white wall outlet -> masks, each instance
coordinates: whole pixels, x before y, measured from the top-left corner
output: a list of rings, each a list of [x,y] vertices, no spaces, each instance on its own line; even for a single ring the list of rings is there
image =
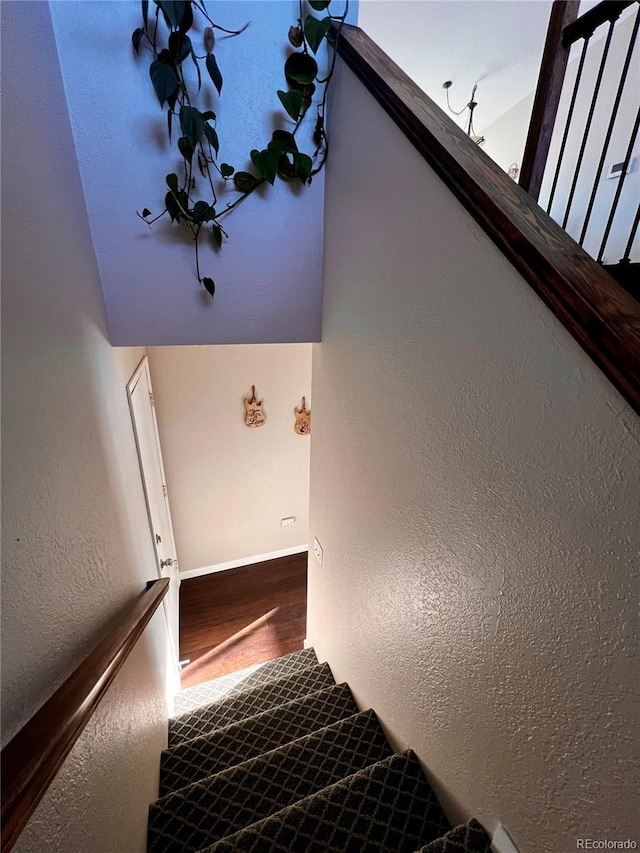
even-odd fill
[[[313,548],[314,554],[320,566],[324,565],[323,564],[323,550],[318,540],[314,536],[313,544]]]
[[[491,847],[492,853],[519,853],[515,845],[502,825],[498,824],[493,836]]]
[[[283,527],[290,526],[294,524],[296,520],[296,517],[291,517],[282,518],[281,521],[281,526]]]

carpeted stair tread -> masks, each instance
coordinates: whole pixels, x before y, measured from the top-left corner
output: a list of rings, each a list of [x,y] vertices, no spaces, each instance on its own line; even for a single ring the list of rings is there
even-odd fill
[[[477,820],[472,818],[465,824],[458,825],[441,837],[434,840],[421,848],[417,853],[491,853],[491,839],[483,827]]]
[[[220,728],[263,712],[284,703],[329,686],[335,683],[329,667],[326,663],[285,675],[249,690],[245,690],[231,697],[209,705],[173,719],[169,724],[169,748],[201,735],[215,728]]]
[[[242,851],[280,853],[299,851],[306,853],[411,853],[427,842],[446,834],[450,826],[427,781],[414,754],[410,751],[387,758],[318,792],[203,849],[197,853],[238,853]]]
[[[373,711],[366,711],[344,719],[160,799],[150,807],[148,845],[148,853],[191,853],[266,817],[390,755],[392,751]]]
[[[174,699],[175,716],[189,713],[203,706],[211,704],[263,685],[274,679],[305,669],[313,667],[319,663],[314,650],[309,647],[249,668],[181,690]]]
[[[162,796],[278,747],[358,712],[347,684],[334,685],[327,687],[206,735],[191,740],[166,750],[161,754],[160,792]]]

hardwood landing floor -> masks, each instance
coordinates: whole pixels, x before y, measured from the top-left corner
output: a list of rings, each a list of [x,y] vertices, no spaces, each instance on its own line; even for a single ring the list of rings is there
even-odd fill
[[[307,552],[182,581],[180,589],[180,660],[191,660],[182,670],[181,684],[184,688],[302,649],[306,632]]]

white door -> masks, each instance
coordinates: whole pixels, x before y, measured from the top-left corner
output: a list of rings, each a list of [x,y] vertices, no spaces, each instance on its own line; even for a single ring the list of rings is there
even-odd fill
[[[154,400],[147,357],[145,356],[127,386],[128,397],[136,441],[153,545],[156,556],[158,576],[170,578],[170,588],[164,599],[164,607],[168,626],[172,657],[176,668],[178,667],[179,644],[179,589],[180,581],[163,464],[159,440]]]

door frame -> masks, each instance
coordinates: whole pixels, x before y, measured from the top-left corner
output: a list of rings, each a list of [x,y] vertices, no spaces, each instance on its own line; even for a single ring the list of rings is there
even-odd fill
[[[151,513],[149,496],[144,471],[134,408],[133,393],[143,375],[145,375],[149,390],[153,429],[153,435],[158,452],[158,461],[164,489],[164,504],[171,536],[171,551],[173,555],[175,571],[170,579],[175,585],[176,604],[179,614],[179,590],[181,581],[171,514],[166,484],[166,478],[162,454],[151,379],[148,356],[145,354],[127,383],[127,397],[138,460],[139,471],[144,495],[148,521],[148,525],[151,544],[154,555],[158,577],[163,577],[154,536],[154,526]],[[167,610],[169,595],[163,601],[169,643],[170,655],[179,684],[179,621],[177,622],[178,628],[178,647],[174,648],[170,616]]]

